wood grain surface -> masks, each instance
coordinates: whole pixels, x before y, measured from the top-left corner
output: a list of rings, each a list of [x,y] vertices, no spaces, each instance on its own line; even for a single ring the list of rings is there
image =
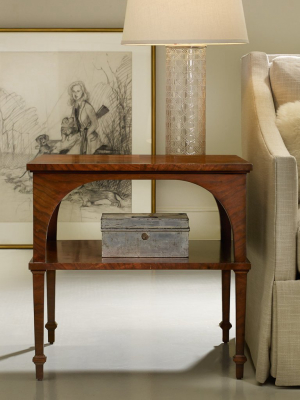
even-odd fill
[[[33,271],[33,288],[34,310],[34,322],[35,344],[35,356],[33,357],[33,361],[36,367],[36,380],[43,380],[43,366],[46,361],[46,357],[44,354],[44,279],[45,271]]]
[[[244,367],[244,363],[248,360],[244,354],[245,332],[245,325],[246,303],[247,271],[235,271],[236,291],[236,353],[233,359],[236,364],[236,379],[243,379]]]
[[[27,170],[34,171],[58,171],[99,172],[97,171],[108,172],[116,171],[121,172],[136,172],[140,171],[147,172],[161,172],[174,171],[199,172],[203,171],[207,172],[212,171],[216,172],[229,171],[238,173],[239,171],[243,173],[248,172],[252,169],[252,164],[235,155],[209,155],[195,156],[183,155],[179,156],[167,155],[158,155],[154,156],[146,155],[41,155],[27,164]]]
[[[111,172],[106,174],[100,173],[73,172],[34,173],[33,180],[33,199],[34,216],[33,220],[34,228],[34,262],[40,262],[45,261],[46,244],[48,239],[50,241],[49,232],[53,238],[53,225],[52,218],[57,219],[57,208],[59,204],[67,194],[83,184],[104,179],[148,179],[171,180],[181,180],[193,183],[207,189],[215,197],[225,210],[230,221],[233,233],[235,261],[242,262],[246,261],[246,174],[231,174],[181,173],[183,172],[158,174],[156,173],[124,173],[124,175],[117,172]]]
[[[233,325],[230,322],[230,295],[231,275],[231,271],[222,270],[222,320],[219,324],[222,330],[222,339],[224,343],[229,343],[229,331]],[[221,252],[225,251],[229,252],[232,247],[232,233],[231,224],[226,211],[220,202],[216,199],[215,199],[218,207],[220,219],[221,246]]]
[[[56,271],[54,270],[47,270],[47,314],[48,320],[45,326],[48,331],[48,342],[52,345],[55,341],[55,329],[57,328],[57,324],[55,320],[55,298],[56,276]]]
[[[29,267],[32,270],[72,270],[88,270],[97,269],[101,270],[140,269],[148,270],[171,269],[186,269],[249,270],[250,266],[250,262],[238,263],[234,262],[233,252],[229,252],[221,246],[221,242],[216,240],[189,241],[189,258],[102,258],[101,240],[74,240],[70,241],[64,240],[65,241],[49,242],[47,249],[46,262],[39,263],[35,262],[30,262]]]

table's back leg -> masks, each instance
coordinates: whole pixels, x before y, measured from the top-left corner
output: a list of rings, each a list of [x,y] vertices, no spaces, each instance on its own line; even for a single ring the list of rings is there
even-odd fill
[[[53,344],[55,340],[55,329],[57,328],[57,324],[55,321],[55,295],[56,275],[56,271],[54,270],[52,271],[48,270],[47,273],[47,314],[48,320],[45,326],[48,331],[48,343]]]
[[[223,332],[223,334],[222,339],[224,343],[228,343],[229,341],[229,330],[231,329],[232,325],[230,322],[230,287],[231,275],[231,271],[222,271],[222,320],[219,324]]]
[[[44,279],[45,271],[33,271],[33,287],[34,309],[34,321],[35,343],[35,356],[33,357],[33,361],[36,366],[36,380],[43,380],[43,366],[46,361],[46,357],[44,354]]]
[[[53,344],[55,340],[55,329],[57,328],[57,324],[55,320],[55,299],[56,277],[56,270],[47,271],[47,315],[48,319],[45,326],[48,331],[48,343]],[[56,207],[53,213],[48,227],[47,238],[47,242],[56,242],[57,238],[57,225],[59,209],[61,202]]]
[[[244,354],[245,332],[245,324],[246,302],[247,271],[235,271],[236,289],[236,354],[233,359],[236,364],[236,379],[242,379],[244,370],[244,363],[248,360]]]
[[[220,217],[221,238],[221,242],[222,246],[227,247],[225,248],[231,247],[231,224],[230,222],[227,214],[221,203],[215,197],[215,200],[217,204]]]
[[[222,320],[219,324],[223,332],[222,339],[224,343],[229,343],[229,331],[233,325],[230,322],[230,293],[231,275],[231,271],[224,271],[223,269],[222,274]],[[226,212],[220,202],[215,198],[218,208],[220,217],[221,237],[221,251],[231,253],[231,225],[228,217]]]
[[[57,227],[58,215],[61,203],[59,203],[56,207],[52,215],[48,226],[47,237],[47,241],[56,241],[57,239]]]

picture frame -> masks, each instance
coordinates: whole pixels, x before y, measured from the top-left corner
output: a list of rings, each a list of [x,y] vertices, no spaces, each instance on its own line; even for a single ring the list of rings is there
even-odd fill
[[[121,59],[124,67],[124,57],[132,62],[132,81],[131,86],[132,100],[132,143],[131,154],[155,154],[156,142],[156,54],[154,46],[120,46],[123,28],[100,28],[98,29],[0,29],[0,85],[7,109],[12,96],[25,104],[22,110],[36,108],[35,119],[39,118],[39,108],[46,98],[39,94],[31,95],[26,87],[36,91],[48,93],[55,99],[56,91],[51,87],[56,85],[59,106],[53,107],[57,115],[56,124],[49,124],[49,118],[41,118],[43,130],[42,134],[47,138],[46,151],[75,151],[75,146],[63,125],[58,126],[59,117],[70,115],[72,108],[66,99],[73,96],[63,77],[69,76],[70,84],[80,82],[87,86],[87,93],[91,92],[91,106],[101,118],[104,110],[96,108],[95,103],[95,91],[104,79],[112,86],[109,74],[115,74],[116,82],[120,82],[120,76],[116,76],[117,70],[121,70]],[[41,150],[41,144],[36,145],[37,136],[30,130],[30,135],[14,130],[16,136],[2,133],[0,169],[2,178],[0,196],[3,220],[0,213],[0,249],[32,249],[32,221],[15,221],[4,220],[8,218],[8,207],[17,207],[13,202],[6,200],[19,191],[16,198],[25,204],[21,194],[26,194],[27,201],[24,216],[28,215],[30,193],[25,184],[20,181],[21,174],[16,178],[16,173],[12,174],[10,170],[16,171],[16,159],[24,160],[17,156],[24,151],[16,149],[26,139],[26,150],[30,144],[31,151],[25,150],[28,159],[36,147],[38,155]],[[155,181],[132,181],[132,194],[131,203],[133,212],[156,212],[156,188]],[[100,219],[95,223],[95,214],[91,223],[69,220],[58,223],[58,239],[99,238]],[[116,151],[107,145],[101,145],[100,137],[97,151]],[[10,195],[4,200],[5,185],[9,185]],[[122,75],[125,82],[130,82],[128,70]],[[109,202],[104,212],[116,212],[112,206],[108,211]],[[36,86],[29,86],[30,79],[37,82]],[[20,166],[24,161],[18,161],[18,171],[23,172]],[[44,109],[49,107],[48,95]],[[92,208],[83,211],[91,215]],[[24,210],[19,206],[18,217]],[[12,119],[9,129],[18,118]],[[55,136],[53,141],[47,129]],[[99,79],[100,69],[104,78]],[[56,141],[60,146],[52,146]],[[2,101],[0,96],[0,114]],[[28,187],[29,178],[25,178]],[[82,69],[77,66],[83,64]],[[10,164],[10,159],[15,160]],[[104,205],[100,204],[99,210]],[[10,214],[14,213],[12,208]]]

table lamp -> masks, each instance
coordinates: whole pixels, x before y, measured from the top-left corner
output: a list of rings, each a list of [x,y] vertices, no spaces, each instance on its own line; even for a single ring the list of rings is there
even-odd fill
[[[248,43],[242,0],[128,0],[127,4],[122,44],[133,45],[166,45],[166,154],[199,154],[205,154],[206,112],[206,45]]]

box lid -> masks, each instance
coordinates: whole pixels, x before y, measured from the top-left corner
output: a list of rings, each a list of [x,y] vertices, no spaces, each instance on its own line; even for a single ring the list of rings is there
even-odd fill
[[[123,213],[125,214],[117,213],[103,213],[101,219],[101,231],[128,230],[170,230],[174,231],[179,230],[189,230],[189,219],[186,213],[157,213],[153,214],[145,213]]]

